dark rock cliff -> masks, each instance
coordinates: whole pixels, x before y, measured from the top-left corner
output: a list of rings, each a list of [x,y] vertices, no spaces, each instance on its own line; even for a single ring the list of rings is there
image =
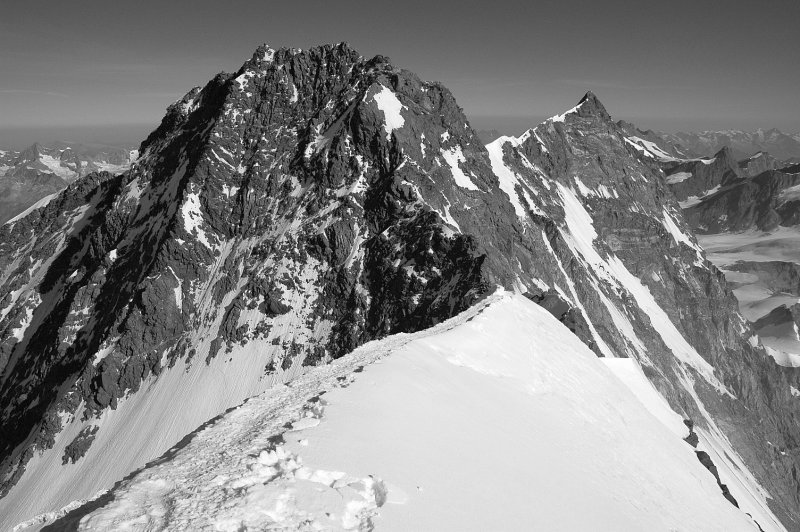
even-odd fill
[[[667,178],[667,182],[679,201],[684,201],[690,198],[701,198],[737,181],[740,179],[740,167],[728,147],[722,149],[709,159],[702,159],[680,160],[663,166]]]
[[[687,220],[699,233],[715,233],[753,229],[768,231],[775,229],[779,226],[792,226],[800,223],[800,173],[789,173],[779,170],[768,170],[753,178],[736,181],[706,198],[702,202],[688,207],[683,213]]]

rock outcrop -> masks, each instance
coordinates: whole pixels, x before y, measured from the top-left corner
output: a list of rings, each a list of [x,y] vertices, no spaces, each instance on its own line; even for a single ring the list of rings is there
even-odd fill
[[[800,223],[800,186],[800,173],[789,173],[779,170],[769,170],[751,179],[743,179],[729,184],[709,195],[701,201],[692,205],[688,205],[684,213],[687,220],[697,232],[704,233],[738,232],[753,229],[764,231],[770,231],[780,226],[792,226]]]
[[[746,159],[740,160],[738,164],[740,172],[746,177],[754,177],[768,170],[773,170],[779,167],[780,165],[777,159],[773,157],[767,152],[759,151]]]
[[[700,202],[702,199],[715,193],[724,187],[736,182],[741,178],[739,165],[728,148],[724,148],[709,159],[699,159],[679,160],[663,165],[667,183],[684,208]]]

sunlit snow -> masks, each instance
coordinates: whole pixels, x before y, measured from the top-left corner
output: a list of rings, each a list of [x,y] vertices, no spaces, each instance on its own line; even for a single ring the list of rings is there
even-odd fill
[[[655,392],[632,360],[602,361],[550,314],[522,296],[499,293],[477,307],[430,330],[374,342],[328,366],[315,368],[291,384],[256,397],[197,433],[181,447],[119,484],[110,496],[87,507],[89,514],[70,525],[79,530],[264,530],[478,530],[560,530],[627,531],[657,530],[756,531],[753,520],[724,499],[712,474],[701,465],[684,436],[681,420]],[[760,524],[770,531],[781,528],[766,520]]]
[[[456,184],[461,187],[471,190],[480,190],[469,177],[464,172],[458,164],[466,162],[460,145],[456,145],[449,149],[450,150],[441,149],[440,152],[450,168]]]
[[[516,212],[517,216],[523,218],[527,213],[516,191],[516,187],[521,185],[519,177],[516,173],[505,164],[504,157],[503,146],[512,140],[512,137],[501,137],[486,145],[490,160],[491,166],[494,173],[497,176],[501,190],[507,195]]]
[[[378,107],[384,113],[384,127],[388,140],[391,136],[391,132],[404,126],[405,121],[400,112],[404,107],[392,90],[380,84],[380,89],[373,97]]]

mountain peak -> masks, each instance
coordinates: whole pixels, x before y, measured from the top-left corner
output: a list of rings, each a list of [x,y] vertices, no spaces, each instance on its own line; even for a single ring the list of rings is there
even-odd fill
[[[550,120],[557,122],[564,122],[568,115],[574,114],[582,118],[590,118],[595,117],[603,121],[612,120],[606,109],[593,92],[588,91],[581,99],[576,106],[562,114],[554,116]]]
[[[244,64],[240,72],[242,72],[250,68],[263,68],[267,65],[274,62],[281,64],[291,60],[296,56],[302,55],[311,58],[324,58],[327,62],[334,58],[345,58],[352,62],[361,57],[359,53],[346,42],[324,44],[306,49],[291,47],[272,48],[269,44],[264,43],[257,47],[253,54],[252,58]]]
[[[728,166],[732,168],[738,168],[738,164],[737,159],[730,146],[725,145],[713,156],[715,160],[725,161]]]
[[[603,105],[592,91],[588,91],[579,102],[578,107],[580,116],[588,116],[592,115],[606,118],[610,118],[610,116]]]
[[[595,94],[591,91],[587,91],[584,96],[583,96],[579,102],[579,105],[584,103],[587,102],[594,102],[598,104],[600,103]]]

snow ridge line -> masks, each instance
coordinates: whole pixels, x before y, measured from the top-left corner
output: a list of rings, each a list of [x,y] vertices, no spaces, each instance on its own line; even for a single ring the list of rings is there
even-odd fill
[[[381,480],[370,477],[360,479],[341,473],[304,468],[296,456],[281,447],[286,433],[312,428],[318,424],[325,407],[319,396],[333,389],[349,385],[364,368],[415,340],[446,332],[474,318],[490,305],[501,300],[505,291],[499,286],[496,292],[458,315],[428,329],[411,334],[400,333],[364,344],[349,354],[327,365],[315,367],[291,382],[245,400],[242,404],[206,422],[161,456],[118,482],[109,490],[98,494],[91,500],[70,503],[58,511],[39,515],[13,528],[15,532],[49,523],[59,527],[71,526],[81,530],[98,530],[117,529],[129,524],[162,530],[185,530],[188,524],[197,529],[238,530],[246,519],[266,516],[288,525],[301,516],[288,505],[285,486],[276,486],[274,480],[312,481],[318,488],[324,483],[334,490],[347,489],[359,495],[346,503],[338,528],[369,530],[377,509],[385,502],[388,490]],[[259,499],[269,502],[277,500],[277,507],[270,509],[262,508],[260,516],[232,512],[238,498],[248,505]],[[191,485],[204,487],[200,491],[186,489]],[[98,505],[99,499],[107,499],[106,504]],[[175,479],[176,474],[187,474]]]

